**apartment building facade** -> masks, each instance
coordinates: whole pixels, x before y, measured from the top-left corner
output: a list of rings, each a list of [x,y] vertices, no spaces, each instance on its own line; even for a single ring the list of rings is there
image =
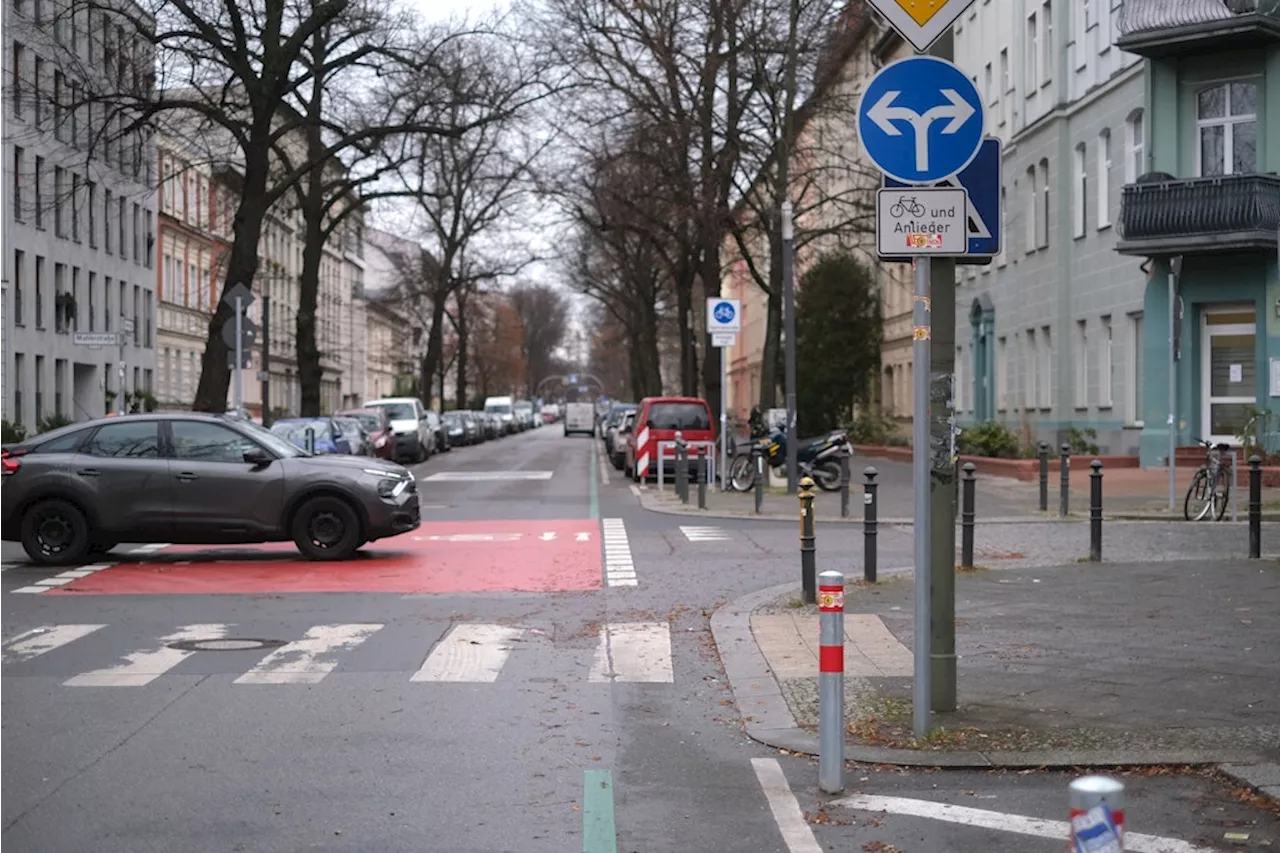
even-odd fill
[[[957,276],[956,347],[956,407],[959,426],[995,421],[1014,429],[1027,441],[1062,442],[1073,428],[1095,430],[1102,452],[1135,453],[1143,430],[1145,274],[1137,261],[1116,252],[1121,187],[1147,172],[1144,70],[1139,57],[1118,47],[1120,0],[977,0],[953,26],[955,63],[970,75],[986,103],[988,134],[1002,139],[1002,253],[988,266],[960,266]]]
[[[6,190],[3,247],[2,393],[3,419],[31,431],[48,418],[84,420],[122,407],[150,407],[155,367],[155,212],[153,140],[146,131],[129,129],[129,116],[92,98],[97,93],[127,91],[145,98],[153,86],[152,53],[144,38],[107,6],[87,6],[71,12],[50,0],[21,0],[7,6],[3,24],[6,95],[3,146]],[[115,344],[76,343],[76,333],[114,334]]]
[[[1280,450],[1276,413],[1280,408],[1280,273],[1277,261],[1277,237],[1280,227],[1280,1],[1256,0],[1210,3],[1199,0],[1125,0],[1118,44],[1145,59],[1146,163],[1144,179],[1126,181],[1119,210],[1120,254],[1130,263],[1143,263],[1149,273],[1143,291],[1142,389],[1139,416],[1143,424],[1139,449],[1143,465],[1167,460],[1172,425],[1174,446],[1194,446],[1196,438],[1238,445],[1246,432],[1270,452]]]

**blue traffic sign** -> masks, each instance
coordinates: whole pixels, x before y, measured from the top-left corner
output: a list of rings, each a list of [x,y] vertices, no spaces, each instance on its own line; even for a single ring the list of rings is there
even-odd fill
[[[995,138],[986,138],[982,142],[977,155],[964,170],[935,184],[940,187],[964,188],[968,193],[968,256],[995,256],[1000,253],[1002,244],[1000,205],[1002,151],[1001,142]],[[886,177],[883,184],[887,188],[905,187],[905,183]]]
[[[858,133],[868,157],[888,176],[907,184],[935,183],[960,172],[975,158],[982,143],[985,121],[981,96],[969,78],[953,63],[931,56],[914,56],[884,66],[867,86],[860,101],[857,121]]]
[[[724,325],[732,324],[736,313],[733,304],[723,301],[717,304],[713,311],[713,315],[717,323]]]

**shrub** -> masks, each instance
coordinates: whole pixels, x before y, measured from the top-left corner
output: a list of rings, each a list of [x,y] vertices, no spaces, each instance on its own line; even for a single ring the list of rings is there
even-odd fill
[[[23,425],[5,420],[0,420],[0,443],[5,444],[15,444],[24,441],[27,436],[26,428]]]
[[[892,445],[895,441],[900,439],[897,423],[891,418],[878,411],[860,412],[848,427],[849,440],[855,444],[878,446]]]
[[[957,453],[961,455],[1016,459],[1022,456],[1021,444],[1016,434],[1002,423],[989,422],[963,429],[957,439]]]
[[[1067,429],[1065,442],[1073,455],[1096,455],[1100,452],[1098,446],[1094,441],[1098,436],[1095,428],[1086,428],[1082,430],[1072,426]]]
[[[55,413],[46,416],[40,419],[37,424],[36,433],[40,434],[54,430],[74,423],[74,420],[62,414]]]

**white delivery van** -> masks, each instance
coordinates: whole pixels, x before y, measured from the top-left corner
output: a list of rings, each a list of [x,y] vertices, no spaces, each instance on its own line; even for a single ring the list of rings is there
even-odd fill
[[[486,398],[484,409],[486,414],[497,416],[501,422],[503,434],[509,434],[516,431],[515,418],[513,407],[513,398],[509,396],[496,396]]]
[[[592,402],[571,402],[566,404],[566,409],[564,421],[564,436],[572,434],[581,433],[594,437],[596,424],[595,407]]]

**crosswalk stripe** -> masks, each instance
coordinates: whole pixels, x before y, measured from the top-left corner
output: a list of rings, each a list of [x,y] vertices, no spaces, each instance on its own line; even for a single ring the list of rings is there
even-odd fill
[[[381,628],[383,624],[340,624],[313,626],[302,639],[282,646],[269,654],[250,670],[235,680],[235,684],[315,684],[324,679],[339,664],[335,654],[353,649]]]
[[[106,626],[99,624],[69,624],[63,625],[43,626],[29,630],[12,638],[4,643],[2,657],[3,663],[16,663],[32,659],[86,636]]]
[[[601,521],[603,534],[606,583],[609,587],[637,586],[638,582],[624,521],[616,518],[606,518]]]
[[[411,678],[410,682],[495,682],[513,649],[513,644],[524,635],[525,630],[497,624],[460,623],[453,626],[428,654],[422,666]]]
[[[168,644],[201,640],[226,638],[229,629],[228,625],[215,623],[188,625],[162,638],[158,647],[133,652],[124,656],[124,663],[78,675],[63,682],[65,686],[80,687],[112,687],[145,686],[196,652],[170,648]]]
[[[731,539],[729,534],[719,527],[707,526],[681,526],[680,530],[690,542],[701,542],[724,541]]]
[[[674,682],[670,629],[667,623],[643,623],[611,623],[601,629],[594,659],[588,680],[594,682],[670,683]]]

